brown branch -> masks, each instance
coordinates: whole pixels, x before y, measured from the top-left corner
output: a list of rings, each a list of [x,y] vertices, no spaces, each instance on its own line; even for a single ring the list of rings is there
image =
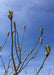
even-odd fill
[[[45,62],[48,56],[46,56],[43,61],[42,65],[41,66],[37,72],[36,75],[38,75],[41,69],[42,69]]]
[[[20,48],[19,57],[21,63],[21,50],[23,39],[24,35],[24,31],[23,29],[22,37],[20,45]]]
[[[12,64],[12,62],[11,61],[12,59],[9,60],[7,71]],[[18,32],[15,30],[16,33],[17,33],[17,43],[18,43],[18,46],[20,50],[20,47],[19,47]],[[13,55],[14,56],[14,61],[17,57],[15,57],[18,51],[18,49],[17,52],[15,53],[15,55]],[[16,48],[16,42],[15,42],[15,48]],[[8,55],[10,56],[11,54]],[[11,65],[10,62],[11,62]],[[16,35],[15,35],[16,36]],[[16,37],[15,37],[16,38]],[[15,41],[16,41],[16,40]],[[18,58],[19,59],[19,58]]]
[[[17,30],[16,29],[17,36],[17,40],[19,51],[20,49],[19,42],[19,38]]]
[[[10,69],[7,71],[10,72],[11,70],[15,70],[13,68],[13,64]]]
[[[1,45],[0,51],[3,49],[7,41],[9,34],[8,36],[8,33],[5,41],[3,45],[2,47]]]
[[[16,39],[16,26],[14,27],[15,31],[15,46],[16,54],[19,62],[18,50],[17,51]]]
[[[11,58],[9,61],[7,70],[10,68],[13,62]],[[14,60],[17,58],[15,53],[14,58]]]
[[[21,69],[21,71],[19,69],[18,74],[20,72],[24,69],[31,59],[35,58],[36,54],[37,54],[42,43],[41,42],[37,50],[33,56],[29,59]]]
[[[2,57],[3,56],[0,56],[4,69],[6,71],[5,65],[3,60]]]
[[[12,27],[12,18],[11,20],[11,54],[14,67],[14,68],[16,72],[17,74],[17,72],[14,60],[13,51],[13,38]]]
[[[20,49],[22,46],[22,45],[24,34],[24,30],[23,28],[22,37],[20,45]]]
[[[17,40],[19,52],[19,58],[18,56],[19,60],[19,63],[17,69],[17,71],[20,66],[21,62],[21,51],[20,47],[19,42],[18,32],[16,30],[17,36]]]
[[[7,68],[7,72],[9,68],[10,68],[12,64],[11,60],[13,59],[9,59],[8,67]],[[10,65],[10,63],[11,63],[11,64]]]
[[[8,67],[7,70],[10,68],[13,62],[12,63],[12,59],[9,59]],[[17,59],[16,54],[14,56],[14,60]],[[24,51],[22,54],[23,56]],[[10,54],[9,53],[9,55],[10,55]]]
[[[36,46],[41,36],[41,34],[39,38],[38,36],[38,39],[35,44],[34,46],[28,54],[24,60],[19,70],[20,71],[25,62],[32,53]]]
[[[26,51],[26,49],[24,49],[22,53],[22,56]]]
[[[37,50],[34,55],[35,57],[36,55],[37,54],[42,43],[41,42]]]
[[[19,66],[18,64],[17,71],[21,63],[21,51],[22,43],[24,35],[24,31],[25,31],[23,28],[22,38],[20,43],[19,52]],[[19,47],[19,43],[18,41],[18,45]]]

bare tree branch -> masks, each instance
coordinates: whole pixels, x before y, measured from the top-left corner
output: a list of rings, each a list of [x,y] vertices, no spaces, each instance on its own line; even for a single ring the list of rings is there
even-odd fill
[[[6,68],[4,62],[2,58],[2,56],[0,57],[3,65],[5,72],[6,70]]]
[[[1,45],[0,51],[3,49],[6,43],[10,32],[8,32],[6,39],[3,45],[2,47]]]
[[[41,66],[37,72],[36,75],[38,75],[41,69],[42,69],[45,62],[47,58],[47,56],[46,56],[43,61],[43,62]]]
[[[37,54],[42,43],[39,44],[41,45],[39,45],[37,50],[33,56],[29,59],[21,69],[21,70],[18,71],[18,73],[22,71],[24,69],[31,59],[35,58],[36,54]]]
[[[41,34],[39,38],[38,36],[38,39],[35,44],[34,46],[28,54],[24,60],[19,70],[20,71],[25,62],[32,53],[36,46],[41,36]]]
[[[16,72],[17,74],[17,72],[14,60],[13,53],[13,38],[12,27],[12,18],[11,20],[11,54],[14,67],[14,68]]]

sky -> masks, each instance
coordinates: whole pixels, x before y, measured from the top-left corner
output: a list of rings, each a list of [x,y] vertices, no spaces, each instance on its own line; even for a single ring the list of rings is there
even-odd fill
[[[19,34],[19,42],[21,39],[23,28],[23,26],[26,25],[26,30],[24,35],[23,44],[23,48],[21,49],[26,49],[28,53],[28,49],[29,51],[34,45],[36,41],[40,34],[40,29],[42,26],[43,30],[43,37],[42,35],[43,40],[43,44],[42,44],[40,49],[35,59],[31,60],[29,64],[27,65],[25,69],[29,72],[33,72],[34,71],[34,67],[38,69],[36,70],[38,70],[45,56],[45,52],[46,52],[44,48],[44,44],[45,45],[49,44],[51,48],[51,52],[45,63],[43,69],[39,72],[46,73],[44,72],[49,72],[49,68],[51,69],[51,73],[53,72],[54,66],[54,0],[0,0],[0,44],[1,46],[4,42],[4,41],[6,38],[8,31],[10,31],[10,19],[9,21],[7,14],[8,16],[8,11],[9,9],[13,11],[13,21],[14,19],[17,25],[17,30]],[[10,46],[11,46],[10,40],[11,41],[10,37],[9,37],[7,42],[5,46],[2,51],[1,53],[0,51],[0,53],[3,57],[4,60],[5,58],[4,63],[5,61],[8,62],[7,56],[9,52],[10,54],[10,48],[11,50]],[[21,73],[24,75],[24,71],[25,71],[24,69]],[[0,68],[0,72],[2,69],[3,68]],[[19,75],[21,75],[20,73]]]

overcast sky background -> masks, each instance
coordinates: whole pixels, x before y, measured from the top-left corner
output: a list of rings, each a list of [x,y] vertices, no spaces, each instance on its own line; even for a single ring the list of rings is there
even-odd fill
[[[36,69],[38,70],[45,56],[45,52],[44,45],[45,45],[49,44],[51,48],[51,52],[44,65],[43,70],[42,68],[41,72],[49,72],[49,68],[50,68],[52,73],[54,69],[54,0],[0,0],[0,45],[1,45],[3,44],[6,37],[8,31],[10,31],[10,19],[9,21],[7,14],[8,16],[8,11],[9,9],[13,10],[13,14],[14,14],[13,20],[15,20],[17,25],[17,29],[19,33],[19,37],[21,40],[22,30],[23,32],[23,27],[24,23],[26,25],[26,29],[23,42],[23,49],[29,50],[30,49],[34,46],[35,42],[37,39],[37,38],[40,34],[40,28],[43,27],[44,31],[42,38],[43,38],[43,43],[41,47],[39,52],[38,53],[36,58],[32,60],[31,61],[25,69],[27,69],[28,73],[29,71],[32,72],[34,71],[34,67],[38,68]],[[8,47],[12,44],[9,43],[11,40],[9,36],[6,46],[5,44],[5,47],[1,53],[0,51],[0,54],[2,54],[4,61],[5,63],[5,61],[8,62],[7,56],[9,52],[10,54],[10,47]],[[23,69],[22,74],[24,75],[24,71]],[[0,72],[2,70],[1,66],[0,68]]]

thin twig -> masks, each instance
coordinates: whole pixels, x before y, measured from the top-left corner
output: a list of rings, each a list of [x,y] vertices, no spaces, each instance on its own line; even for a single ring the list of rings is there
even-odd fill
[[[3,65],[5,72],[6,70],[5,65],[3,60],[2,57],[3,56],[0,57]]]
[[[23,38],[24,36],[24,32],[25,30],[23,28],[22,37],[20,45],[20,49],[22,46]]]
[[[18,73],[22,71],[24,69],[31,59],[35,58],[36,54],[37,54],[42,43],[39,44],[41,45],[39,45],[37,50],[33,56],[29,59],[21,69],[22,70],[18,72]]]
[[[19,52],[19,66],[18,64],[17,70],[18,70],[21,63],[21,51],[22,43],[24,35],[24,30],[23,28],[22,38],[20,43]],[[18,41],[18,45],[19,47],[19,43]]]
[[[12,18],[11,21],[11,54],[14,67],[14,68],[16,72],[17,73],[15,64],[13,54],[13,38],[12,27]]]
[[[43,62],[41,66],[37,72],[36,75],[38,75],[41,69],[42,69],[45,62],[47,58],[47,56],[46,56],[43,61]]]
[[[39,38],[38,36],[38,39],[35,44],[33,48],[31,50],[33,51],[30,51],[24,60],[18,72],[20,72],[21,69],[25,62],[32,53],[36,46],[41,36],[41,34]]]
[[[19,60],[18,51],[16,43],[16,27],[14,27],[15,31],[15,46],[16,54],[19,62]]]
[[[3,45],[2,47],[1,45],[0,51],[3,49],[7,41],[8,37],[8,34],[6,38],[6,39]]]

